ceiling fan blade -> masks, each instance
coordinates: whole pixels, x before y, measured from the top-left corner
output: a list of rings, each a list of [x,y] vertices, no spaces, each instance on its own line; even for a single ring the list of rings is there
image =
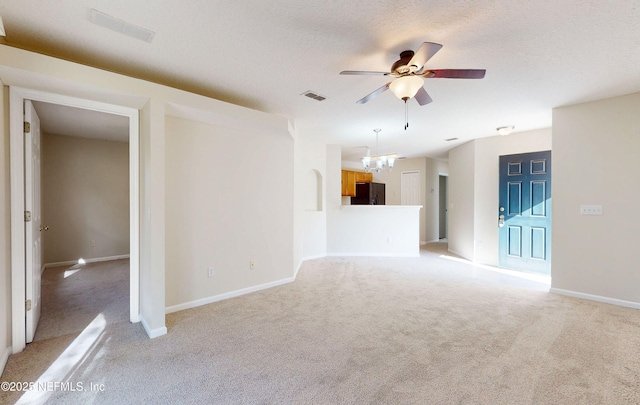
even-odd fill
[[[361,99],[357,101],[356,102],[356,103],[361,104],[363,104],[367,102],[376,96],[382,93],[388,89],[391,82],[389,82]]]
[[[440,44],[428,42],[423,42],[417,51],[411,59],[407,65],[409,66],[414,65],[418,71],[423,67],[425,63],[439,51],[443,46]]]
[[[367,71],[341,71],[340,74],[343,75],[388,75],[391,73],[387,72],[383,72]]]
[[[423,87],[418,90],[418,91],[414,97],[419,104],[420,106],[425,105],[432,102],[433,101],[432,99]]]
[[[482,69],[442,69],[438,70],[428,70],[420,74],[426,78],[443,78],[466,79],[481,79],[485,77],[486,70]]]

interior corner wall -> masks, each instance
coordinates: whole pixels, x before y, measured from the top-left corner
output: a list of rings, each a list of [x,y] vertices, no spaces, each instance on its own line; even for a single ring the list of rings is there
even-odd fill
[[[420,205],[422,205],[420,212],[420,242],[433,242],[439,240],[438,216],[439,200],[438,202],[439,188],[439,173],[448,173],[448,163],[424,157],[420,158],[400,159],[395,161],[395,165],[392,171],[373,172],[373,181],[386,184],[386,205],[401,205],[401,177],[403,172],[419,171],[421,188],[420,199]],[[359,166],[356,170],[362,170]]]
[[[50,134],[42,134],[42,209],[43,223],[50,228],[43,234],[43,263],[53,263],[119,256],[129,255],[129,152],[128,143]]]
[[[12,292],[11,287],[10,222],[10,187],[9,130],[8,107],[9,101],[8,88],[0,83],[1,88],[0,99],[0,219],[0,375],[10,353],[11,341],[11,326],[12,322],[11,303]]]
[[[638,254],[640,220],[637,213],[640,202],[640,158],[640,93],[553,109],[553,170],[554,192],[553,201],[552,288],[577,293],[640,304],[640,258]],[[602,205],[604,215],[598,216],[580,215],[580,205]]]
[[[452,149],[449,153],[449,231],[448,238],[450,251],[475,262],[497,266],[499,253],[497,218],[499,190],[499,157],[503,155],[549,150],[551,149],[552,135],[551,128],[516,133],[509,136],[497,136],[476,139]]]
[[[166,304],[169,309],[184,305],[190,306],[226,294],[293,279],[294,191],[294,140],[286,129],[278,133],[243,130],[188,119],[166,116],[166,246]],[[213,268],[213,277],[208,276],[208,267]]]
[[[449,251],[469,260],[474,260],[474,254],[475,212],[474,208],[475,194],[475,141],[469,141],[449,151],[449,181],[448,186],[449,190],[448,225],[448,247]]]
[[[499,236],[497,223],[498,219],[499,199],[499,157],[505,155],[551,150],[552,146],[552,133],[551,128],[542,129],[515,133],[509,136],[495,136],[475,139],[474,180],[474,218],[475,262],[495,266],[499,265]]]

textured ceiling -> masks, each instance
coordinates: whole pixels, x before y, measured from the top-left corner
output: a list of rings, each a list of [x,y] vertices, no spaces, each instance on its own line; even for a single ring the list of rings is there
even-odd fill
[[[375,144],[374,128],[380,128],[380,152],[397,152],[405,156],[446,157],[446,150],[470,139],[496,135],[496,126],[515,125],[516,132],[551,127],[551,112],[554,107],[640,91],[640,1],[533,1],[525,0],[473,1],[380,1],[244,0],[235,2],[203,0],[173,1],[56,0],[0,0],[0,14],[5,22],[7,44],[157,82],[248,107],[293,118],[302,135],[319,141],[343,145],[346,154],[363,152],[359,146]],[[339,76],[341,70],[387,71],[403,49],[417,49],[424,40],[445,45],[425,66],[432,69],[456,68],[487,69],[486,78],[478,80],[428,79],[424,86],[434,101],[423,107],[409,100],[409,130],[404,130],[404,104],[388,91],[362,106],[354,102],[387,82],[383,76]],[[155,32],[152,43],[137,40],[93,24],[88,20],[92,8]],[[300,95],[309,89],[327,98],[319,102]],[[460,138],[452,143],[443,141],[448,138]]]

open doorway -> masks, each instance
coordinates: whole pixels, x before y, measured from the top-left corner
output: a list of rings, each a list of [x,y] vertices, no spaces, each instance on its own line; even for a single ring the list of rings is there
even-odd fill
[[[27,283],[27,275],[41,272],[40,268],[34,268],[24,259],[30,255],[30,247],[25,242],[25,205],[24,201],[26,176],[25,169],[23,111],[25,100],[37,103],[45,103],[62,108],[71,108],[88,112],[114,115],[125,118],[128,126],[128,182],[129,194],[127,207],[129,214],[128,228],[129,236],[130,275],[129,282],[129,321],[134,322],[140,321],[139,306],[139,126],[138,110],[130,108],[98,102],[20,88],[10,87],[10,141],[11,186],[12,296],[12,330],[13,352],[16,353],[24,349],[27,341],[25,326],[29,308],[27,297],[33,293],[28,290],[34,287]],[[93,239],[88,239],[89,245],[98,242]]]
[[[129,123],[127,117],[49,103],[34,101],[32,105],[40,120],[42,173],[41,178],[42,240],[41,315],[32,341],[43,340],[81,331],[98,315],[103,314],[107,323],[127,322],[129,318],[129,222]]]
[[[439,240],[443,240],[448,238],[448,211],[447,207],[448,203],[448,175],[440,174],[439,177]]]

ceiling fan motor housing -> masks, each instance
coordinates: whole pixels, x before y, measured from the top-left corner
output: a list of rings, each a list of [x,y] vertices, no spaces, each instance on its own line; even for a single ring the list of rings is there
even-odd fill
[[[408,66],[408,64],[411,60],[414,55],[414,51],[410,50],[406,50],[400,53],[400,59],[393,64],[391,68],[391,72],[394,72],[400,75],[411,74],[417,70],[417,66]]]

